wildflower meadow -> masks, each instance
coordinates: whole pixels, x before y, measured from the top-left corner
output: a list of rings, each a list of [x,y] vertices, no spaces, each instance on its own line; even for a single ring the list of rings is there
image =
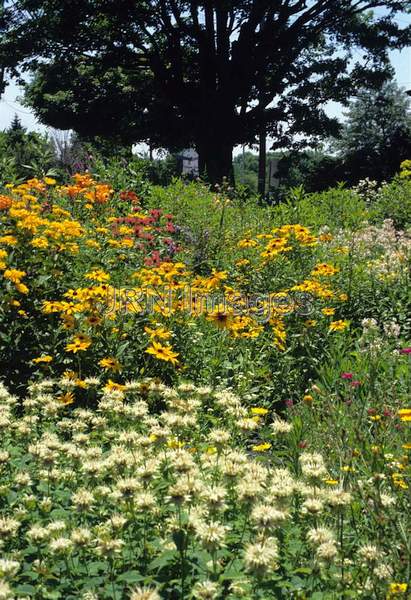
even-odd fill
[[[342,186],[309,195],[294,187],[282,204],[264,205],[225,186],[214,189],[199,181],[177,179],[167,186],[156,186],[122,169],[77,173],[64,182],[48,176],[7,184],[0,193],[0,599],[167,600],[270,600],[406,599],[411,597],[411,304],[410,287],[411,227],[411,161],[404,162],[400,174],[382,186],[364,184],[352,189]]]

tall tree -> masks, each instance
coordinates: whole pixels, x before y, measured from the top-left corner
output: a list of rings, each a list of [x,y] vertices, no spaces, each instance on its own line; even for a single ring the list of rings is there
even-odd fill
[[[5,62],[0,51],[0,99],[4,91],[5,85],[5,81],[6,69]],[[2,39],[4,35],[6,28],[5,10],[4,5],[5,4],[4,0],[0,0],[0,39]]]
[[[8,8],[7,34],[0,43],[0,53],[20,62],[20,71],[28,70],[36,75],[26,97],[42,121],[55,127],[72,128],[84,135],[118,136],[123,143],[149,139],[152,146],[172,147],[194,144],[199,152],[201,171],[206,170],[212,182],[231,172],[233,145],[254,142],[262,129],[276,139],[277,146],[288,145],[296,135],[313,137],[336,132],[339,123],[325,115],[324,104],[330,100],[346,102],[352,92],[363,85],[379,86],[390,71],[388,50],[407,45],[411,38],[411,27],[403,28],[395,19],[397,12],[411,9],[411,0],[70,0],[15,0]],[[355,62],[353,51],[361,51],[362,59]]]
[[[410,101],[406,93],[394,82],[388,82],[378,91],[360,90],[357,97],[350,105],[341,137],[336,144],[341,160],[345,165],[347,176],[353,183],[366,177],[379,181],[390,179],[395,173],[399,171],[401,162],[411,156],[411,124]]]

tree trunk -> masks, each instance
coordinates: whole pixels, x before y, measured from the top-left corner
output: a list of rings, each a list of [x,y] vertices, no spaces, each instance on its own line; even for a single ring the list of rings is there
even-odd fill
[[[198,144],[197,150],[199,154],[199,163],[200,175],[213,185],[222,183],[223,179],[227,179],[230,184],[234,184],[234,175],[232,158],[233,148],[233,144],[223,142],[216,136],[213,140]]]
[[[5,68],[0,68],[0,99],[5,89]]]
[[[263,198],[265,197],[266,185],[266,131],[265,124],[262,124],[260,132],[259,141],[259,153],[258,176],[258,191],[259,195]]]

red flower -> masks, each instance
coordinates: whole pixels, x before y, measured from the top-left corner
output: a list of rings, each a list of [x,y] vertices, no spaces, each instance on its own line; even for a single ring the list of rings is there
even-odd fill
[[[399,351],[401,355],[402,354],[411,354],[411,347],[407,347],[405,348],[404,348]]]
[[[353,378],[353,374],[348,372],[344,372],[341,374],[341,378],[345,380],[351,380]]]
[[[150,209],[149,213],[150,213],[154,220],[158,220],[160,217],[162,213],[162,210],[160,209]]]
[[[122,191],[119,196],[121,200],[127,201],[131,201],[134,205],[135,204],[139,203],[139,199],[135,192],[131,191]]]

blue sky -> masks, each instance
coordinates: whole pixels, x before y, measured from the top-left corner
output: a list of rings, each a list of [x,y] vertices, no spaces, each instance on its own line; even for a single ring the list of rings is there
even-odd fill
[[[7,128],[16,113],[21,120],[22,124],[30,130],[39,131],[46,131],[45,127],[36,121],[34,116],[27,107],[22,106],[18,101],[18,97],[22,92],[12,81],[7,87],[5,92],[0,100],[0,130]],[[391,61],[395,70],[397,82],[403,87],[407,89],[411,89],[411,46],[401,51],[395,51],[391,52]],[[341,117],[342,113],[341,107],[335,103],[330,103],[328,109],[329,115]],[[411,23],[411,14],[399,14],[398,19],[400,25],[404,26],[408,23]]]

